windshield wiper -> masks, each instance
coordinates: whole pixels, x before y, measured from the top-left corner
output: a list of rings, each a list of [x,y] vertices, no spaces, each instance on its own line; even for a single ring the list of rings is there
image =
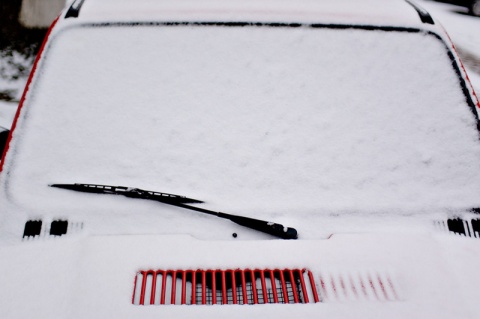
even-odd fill
[[[203,203],[203,201],[198,200],[179,195],[145,190],[130,187],[74,183],[76,184],[51,184],[50,187],[54,187],[83,192],[103,194],[108,194],[121,195],[133,198],[145,199],[158,201],[162,203],[195,211],[231,220],[231,221],[243,226],[284,239],[297,239],[298,235],[296,229],[289,227],[285,227],[280,224],[257,219],[214,211],[185,204],[190,203]]]

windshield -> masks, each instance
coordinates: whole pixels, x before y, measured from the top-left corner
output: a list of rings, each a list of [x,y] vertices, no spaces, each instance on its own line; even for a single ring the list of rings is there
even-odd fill
[[[56,35],[41,66],[38,79],[28,100],[14,147],[15,160],[7,166],[6,189],[10,201],[26,209],[60,211],[70,207],[95,212],[100,208],[113,212],[148,212],[154,206],[102,196],[85,201],[87,194],[64,192],[46,186],[52,183],[93,183],[113,185],[127,185],[203,199],[204,207],[253,216],[307,216],[313,214],[383,212],[416,212],[451,209],[466,209],[480,206],[480,148],[475,118],[466,100],[444,44],[433,35],[416,32],[320,28],[195,26],[189,25],[111,25],[72,27]]]

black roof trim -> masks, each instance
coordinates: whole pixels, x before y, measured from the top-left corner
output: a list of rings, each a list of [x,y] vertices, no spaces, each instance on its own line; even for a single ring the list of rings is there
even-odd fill
[[[82,6],[85,0],[75,0],[70,7],[67,12],[65,16],[65,18],[69,18],[71,17],[76,18],[78,17]]]
[[[435,24],[433,19],[429,13],[424,9],[419,6],[415,3],[410,0],[404,0],[413,7],[417,12],[419,16],[421,21],[424,23],[430,24],[434,25]]]
[[[96,22],[83,24],[84,26],[99,27],[132,26],[203,26],[207,27],[211,26],[224,27],[268,27],[291,28],[316,28],[339,29],[354,29],[372,31],[376,30],[388,32],[391,31],[415,33],[433,33],[433,32],[411,27],[380,25],[364,25],[360,24],[356,25],[350,24],[334,24],[312,23],[295,23],[273,22],[257,22],[235,21],[222,22],[220,21],[203,21],[199,22],[177,21],[133,21],[131,22]]]

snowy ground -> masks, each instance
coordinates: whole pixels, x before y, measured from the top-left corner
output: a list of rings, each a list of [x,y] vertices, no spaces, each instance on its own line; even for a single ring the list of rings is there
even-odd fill
[[[15,115],[17,107],[17,105],[15,102],[11,102],[1,101],[0,99],[0,127],[10,129],[10,127],[13,121],[13,119]]]

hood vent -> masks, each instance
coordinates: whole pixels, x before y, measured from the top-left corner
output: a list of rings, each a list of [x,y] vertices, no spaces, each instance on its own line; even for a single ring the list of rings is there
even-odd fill
[[[455,234],[462,235],[467,237],[480,238],[480,219],[471,219],[453,218],[446,221],[435,221],[435,226],[442,230],[448,231]]]
[[[23,238],[27,237],[27,238],[31,237],[35,237],[40,235],[41,233],[42,225],[42,221],[40,220],[30,220],[25,223],[24,233],[23,234]]]
[[[67,234],[77,233],[83,229],[83,222],[70,222],[66,220],[54,220],[50,223],[46,223],[41,220],[28,220],[25,224],[23,239],[29,240],[32,239],[37,239],[42,237],[47,238],[53,238],[66,235]]]
[[[215,304],[224,305],[228,304],[305,303],[320,302],[312,273],[305,269],[246,270],[236,269],[231,270],[151,270],[138,272],[136,276],[132,303],[138,305],[211,305]]]

